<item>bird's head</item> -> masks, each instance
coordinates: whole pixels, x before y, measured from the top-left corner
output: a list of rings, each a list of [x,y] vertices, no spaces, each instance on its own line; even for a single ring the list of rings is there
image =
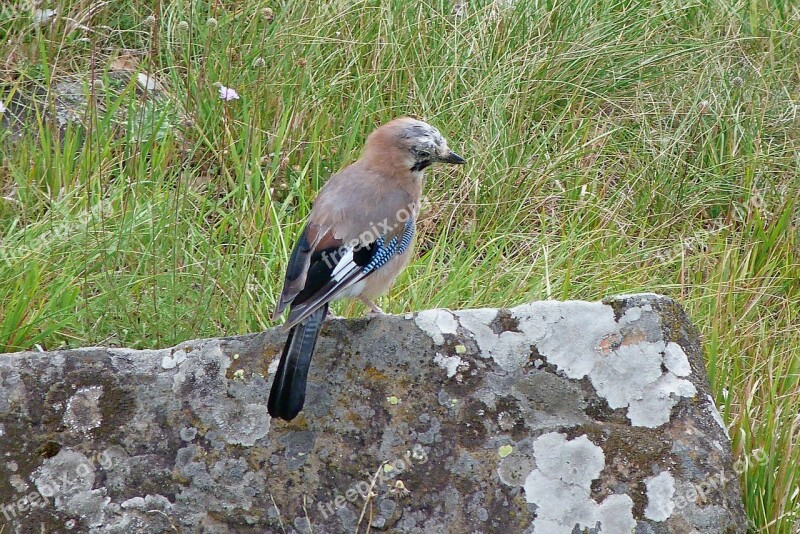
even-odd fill
[[[384,158],[396,158],[399,164],[412,172],[419,172],[434,163],[439,162],[453,164],[465,164],[465,160],[449,148],[447,142],[438,130],[425,122],[408,117],[402,117],[391,121],[378,128],[368,137],[365,148],[365,155],[369,154]]]

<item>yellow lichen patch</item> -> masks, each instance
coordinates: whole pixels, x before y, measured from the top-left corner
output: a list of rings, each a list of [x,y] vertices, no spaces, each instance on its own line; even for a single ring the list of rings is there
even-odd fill
[[[387,378],[385,374],[378,370],[373,367],[367,367],[364,373],[366,378],[372,380],[386,380]]]

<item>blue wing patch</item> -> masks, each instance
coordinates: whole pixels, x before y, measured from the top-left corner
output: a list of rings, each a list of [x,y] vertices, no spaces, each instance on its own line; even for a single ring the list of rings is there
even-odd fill
[[[399,237],[392,238],[389,243],[385,243],[384,237],[378,238],[375,242],[376,249],[370,262],[362,268],[362,273],[367,274],[384,266],[392,257],[402,254],[409,246],[413,238],[415,231],[415,225],[413,219],[409,219],[405,224],[403,234]]]

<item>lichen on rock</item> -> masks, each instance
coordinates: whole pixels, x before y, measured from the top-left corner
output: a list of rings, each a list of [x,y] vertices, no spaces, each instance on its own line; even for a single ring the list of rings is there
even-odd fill
[[[0,364],[0,529],[23,532],[28,524],[48,531],[105,532],[330,532],[368,530],[394,532],[574,532],[746,532],[736,476],[729,475],[719,484],[719,473],[732,473],[730,442],[709,394],[698,337],[677,303],[654,295],[633,295],[596,302],[536,302],[508,309],[430,310],[406,316],[326,321],[310,373],[305,410],[291,423],[270,420],[266,408],[270,380],[286,334],[277,329],[246,336],[185,342],[164,351],[103,348],[4,355]],[[703,488],[703,498],[690,499],[695,488]]]

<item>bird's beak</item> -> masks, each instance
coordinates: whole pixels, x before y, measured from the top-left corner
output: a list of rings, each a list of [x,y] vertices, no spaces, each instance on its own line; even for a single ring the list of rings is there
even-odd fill
[[[454,152],[450,151],[448,155],[440,159],[441,162],[452,164],[465,164],[466,160]]]

